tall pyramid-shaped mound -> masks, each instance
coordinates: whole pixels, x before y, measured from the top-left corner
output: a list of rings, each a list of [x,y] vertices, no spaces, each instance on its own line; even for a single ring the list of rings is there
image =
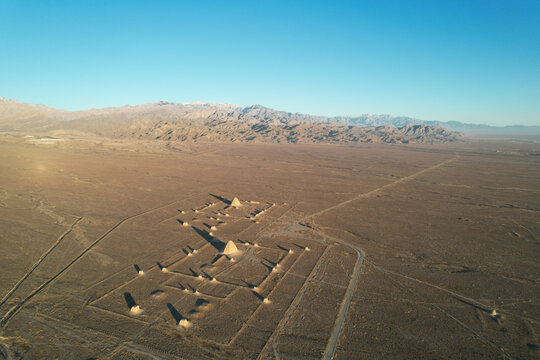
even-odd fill
[[[242,205],[238,198],[236,196],[231,203],[231,206],[235,208],[238,208],[242,206]]]
[[[237,251],[238,253],[238,249],[236,246],[233,241],[228,241],[223,252],[226,255],[231,255],[236,253]]]

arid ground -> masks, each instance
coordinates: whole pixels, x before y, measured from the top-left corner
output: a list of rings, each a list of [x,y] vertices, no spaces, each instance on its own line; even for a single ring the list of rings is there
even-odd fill
[[[539,358],[540,322],[540,143],[532,141],[471,139],[438,145],[203,144],[182,143],[166,146],[164,142],[67,137],[52,138],[3,133],[0,137],[0,358],[25,359],[266,359],[271,358],[290,359],[450,359]],[[231,240],[238,251],[224,249]]]

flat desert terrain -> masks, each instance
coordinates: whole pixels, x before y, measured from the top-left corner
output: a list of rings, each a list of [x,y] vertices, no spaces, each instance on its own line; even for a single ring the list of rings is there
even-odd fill
[[[540,357],[540,145],[539,141],[468,139],[453,143],[426,145],[358,144],[354,145],[166,143],[73,136],[44,137],[4,133],[0,135],[0,359],[312,359],[524,359]]]

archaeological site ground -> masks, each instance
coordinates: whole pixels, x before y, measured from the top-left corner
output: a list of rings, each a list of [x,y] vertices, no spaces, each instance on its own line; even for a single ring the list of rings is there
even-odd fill
[[[524,359],[540,357],[540,142],[526,139],[467,139],[441,144],[289,144],[158,142],[153,140],[113,139],[96,136],[46,136],[2,133],[0,137],[0,359],[287,359]]]

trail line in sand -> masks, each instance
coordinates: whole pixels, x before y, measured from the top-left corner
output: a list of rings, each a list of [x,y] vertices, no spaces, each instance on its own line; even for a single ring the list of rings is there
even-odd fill
[[[347,246],[355,251],[358,255],[357,261],[345,296],[341,305],[338,317],[331,335],[323,359],[328,360],[333,359],[336,349],[338,340],[344,323],[345,317],[350,305],[351,299],[357,284],[360,270],[365,254],[360,248],[345,241],[331,236],[316,230],[302,223],[315,217],[344,206],[358,200],[372,196],[386,189],[410,180],[420,175],[445,165],[458,159],[459,155],[443,161],[437,164],[402,178],[365,193],[360,194],[342,202],[306,216],[292,223],[286,225],[271,234],[265,234],[265,236],[271,236],[285,232],[299,226],[318,234],[323,237]]]
[[[59,271],[53,276],[48,279],[35,289],[26,297],[10,309],[0,320],[0,328],[4,327],[12,316],[27,302],[52,282],[60,276],[81,258],[85,255],[96,245],[124,223],[129,220],[166,207],[185,199],[180,199],[145,211],[125,218],[121,220],[113,226],[93,242]]]
[[[64,233],[59,236],[53,245],[42,254],[38,260],[19,280],[7,294],[0,301],[0,308],[4,304],[19,287],[54,249],[58,246],[67,235],[70,234],[73,229],[82,219],[82,217],[78,217],[75,221]]]
[[[329,239],[350,247],[357,252],[359,256],[345,297],[341,306],[339,315],[330,338],[324,355],[324,359],[327,360],[333,359],[336,350],[337,344],[344,322],[346,314],[349,308],[350,304],[358,279],[360,270],[365,254],[361,249],[343,240],[333,237],[321,232],[311,229],[313,231],[320,235],[328,237]],[[385,189],[410,180],[424,173],[440,167],[457,159],[459,156],[446,160],[440,163],[398,180],[366,193],[358,195],[352,199],[346,201],[329,208],[325,209],[305,218],[312,218],[326,212],[340,207],[354,201],[371,196]]]

